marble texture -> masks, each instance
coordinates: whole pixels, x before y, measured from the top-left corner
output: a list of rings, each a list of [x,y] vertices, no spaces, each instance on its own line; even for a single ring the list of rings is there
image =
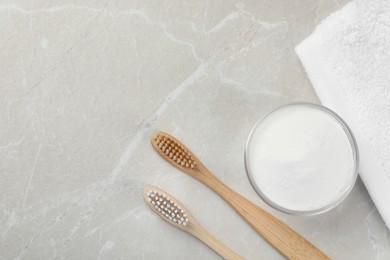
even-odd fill
[[[324,1],[311,0],[219,1],[26,1],[0,1],[0,14],[0,259],[219,259],[216,254],[194,238],[165,223],[149,210],[142,199],[143,188],[150,184],[162,187],[182,201],[203,226],[224,243],[247,259],[282,259],[279,255],[214,193],[160,159],[149,143],[149,135],[157,128],[171,133],[187,144],[220,179],[237,191],[283,220],[334,259],[390,259],[390,235],[360,180],[348,198],[337,208],[322,215],[307,217],[285,215],[266,206],[252,189],[244,171],[243,154],[246,138],[252,126],[258,119],[277,106],[294,101],[319,102],[294,51],[294,46],[307,36],[322,19],[345,4],[346,0]]]

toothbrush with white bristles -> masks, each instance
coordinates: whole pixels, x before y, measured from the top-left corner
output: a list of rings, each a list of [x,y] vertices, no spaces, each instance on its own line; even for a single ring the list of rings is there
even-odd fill
[[[200,226],[179,201],[165,191],[153,186],[147,186],[144,191],[144,198],[150,208],[166,221],[172,225],[177,227],[193,235],[203,242],[225,259],[243,259],[238,255],[236,254],[221,243],[208,233],[205,229]]]

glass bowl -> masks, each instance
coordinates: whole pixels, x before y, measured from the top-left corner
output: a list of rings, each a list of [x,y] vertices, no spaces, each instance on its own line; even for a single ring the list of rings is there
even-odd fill
[[[358,174],[359,157],[357,145],[354,137],[350,129],[341,117],[339,116],[333,111],[321,105],[301,102],[302,103],[291,103],[277,108],[261,119],[255,124],[250,133],[246,143],[245,152],[245,168],[251,184],[260,197],[270,206],[278,210],[289,214],[300,215],[312,215],[326,212],[340,204],[347,196],[351,191],[356,181]],[[348,139],[351,146],[353,160],[354,164],[351,177],[343,188],[345,190],[337,197],[328,204],[315,209],[305,210],[298,210],[290,209],[284,206],[282,206],[268,197],[265,192],[262,191],[257,184],[254,178],[254,173],[251,167],[250,158],[248,154],[252,144],[252,139],[254,134],[259,128],[265,120],[272,117],[281,110],[292,107],[293,106],[297,106],[320,110],[333,118],[341,127],[344,131]]]

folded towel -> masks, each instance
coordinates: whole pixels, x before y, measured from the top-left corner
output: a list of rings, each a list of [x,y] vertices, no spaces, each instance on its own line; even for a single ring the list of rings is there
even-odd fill
[[[390,0],[354,0],[327,18],[315,29],[314,33],[296,47],[296,51],[322,103],[335,111],[344,118],[354,134],[358,144],[360,155],[360,169],[359,173],[370,195],[387,226],[390,227]]]

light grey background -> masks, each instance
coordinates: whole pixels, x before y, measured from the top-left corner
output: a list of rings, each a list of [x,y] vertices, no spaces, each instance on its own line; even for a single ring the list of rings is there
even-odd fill
[[[215,194],[158,157],[149,143],[149,136],[157,128],[171,133],[187,144],[216,175],[234,189],[283,220],[334,259],[390,259],[390,235],[360,180],[344,203],[327,214],[310,217],[289,216],[275,211],[266,206],[252,189],[244,171],[243,154],[246,138],[253,124],[261,117],[279,105],[294,101],[319,102],[294,51],[294,46],[310,34],[317,24],[330,13],[342,7],[347,1],[282,0],[212,1],[25,1],[1,1],[0,9],[0,259],[219,259],[216,254],[197,240],[164,222],[148,209],[141,196],[144,186],[151,184],[164,188],[184,203],[198,221],[220,240],[247,259],[280,259],[280,255],[273,249]]]

